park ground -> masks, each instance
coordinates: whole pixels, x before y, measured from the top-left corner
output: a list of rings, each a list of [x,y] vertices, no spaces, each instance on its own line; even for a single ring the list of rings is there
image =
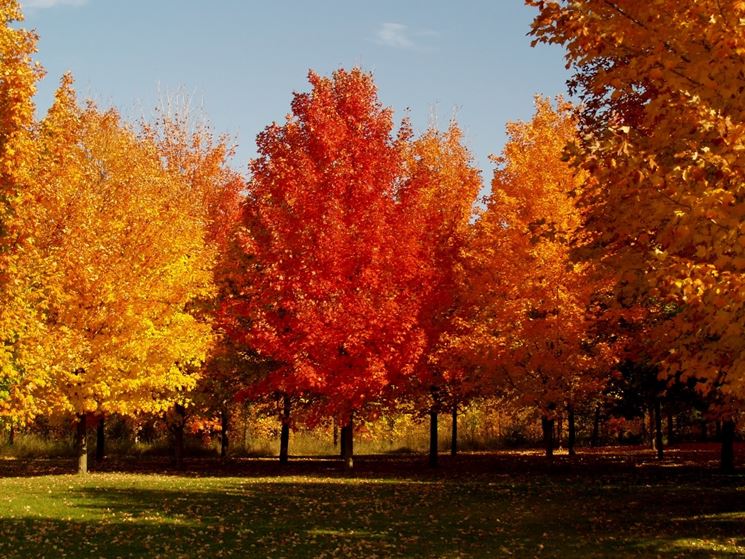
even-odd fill
[[[559,455],[550,463],[536,451],[461,454],[455,458],[443,455],[438,469],[428,469],[424,457],[414,455],[358,456],[353,473],[346,473],[336,458],[297,458],[283,468],[270,459],[237,459],[222,463],[214,459],[194,459],[175,471],[164,458],[107,460],[88,476],[74,475],[72,461],[0,459],[0,557],[4,558],[247,557],[425,557],[430,558],[483,557],[745,557],[745,474],[723,475],[716,468],[716,446],[702,445],[671,449],[661,463],[646,449],[613,448],[581,453],[575,458]]]

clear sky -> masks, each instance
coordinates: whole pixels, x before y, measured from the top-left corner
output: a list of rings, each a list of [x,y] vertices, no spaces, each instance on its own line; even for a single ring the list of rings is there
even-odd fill
[[[39,87],[38,106],[43,111],[47,109],[62,72],[73,71],[80,96],[93,98],[102,106],[116,105],[130,119],[150,113],[161,97],[181,91],[190,95],[192,105],[203,108],[217,131],[231,133],[239,147],[234,167],[245,171],[248,159],[255,155],[255,135],[272,121],[281,121],[288,111],[292,92],[309,89],[306,79],[308,68],[325,75],[337,68],[358,66],[373,72],[382,102],[394,108],[397,119],[408,109],[416,130],[423,130],[434,113],[443,127],[454,113],[487,184],[492,174],[488,154],[500,152],[505,140],[504,127],[507,121],[530,118],[534,93],[553,96],[565,92],[566,73],[560,48],[541,46],[532,49],[527,34],[534,11],[519,0],[380,0],[373,2],[350,0],[282,1],[217,0],[22,0],[28,26],[40,34],[38,58],[49,73]]]

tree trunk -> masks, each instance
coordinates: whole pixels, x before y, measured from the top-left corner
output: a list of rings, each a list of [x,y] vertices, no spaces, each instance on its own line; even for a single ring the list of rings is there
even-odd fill
[[[722,424],[721,433],[722,437],[721,458],[721,470],[725,473],[734,473],[734,450],[735,428],[735,424],[733,419],[727,419]]]
[[[569,456],[574,456],[575,454],[576,431],[575,424],[575,417],[573,405],[569,404],[567,407],[567,412],[568,416],[567,418],[568,426],[567,447]]]
[[[10,423],[10,428],[8,436],[8,443],[9,447],[14,445],[15,433],[15,427],[13,422]]]
[[[593,429],[591,437],[590,446],[594,448],[599,445],[599,437],[600,415],[600,404],[597,404],[595,409],[593,425]]]
[[[708,439],[708,426],[706,421],[705,419],[700,421],[700,441],[705,443]]]
[[[668,446],[672,445],[674,441],[674,422],[673,415],[672,411],[668,410],[667,415],[667,442]]]
[[[180,404],[175,404],[174,407],[173,443],[173,451],[174,461],[177,468],[182,468],[184,461],[184,435],[185,413],[185,407]]]
[[[664,454],[663,449],[662,419],[661,414],[661,402],[659,398],[656,398],[654,402],[655,437],[655,448],[657,452],[657,458],[662,459]]]
[[[454,403],[452,409],[452,419],[451,442],[451,449],[450,451],[452,456],[456,456],[458,451],[458,408],[457,403]]]
[[[102,462],[105,456],[105,419],[103,415],[99,418],[97,426],[96,435],[96,454],[95,456],[96,462]]]
[[[280,449],[279,460],[281,464],[287,464],[288,460],[290,423],[290,419],[291,403],[289,395],[285,394],[283,398],[283,410],[280,441]]]
[[[642,407],[641,414],[641,425],[640,436],[642,444],[646,444],[648,439],[646,424],[646,409]]]
[[[656,449],[655,434],[655,408],[653,404],[649,410],[649,439],[648,444],[651,449]]]
[[[243,449],[247,451],[249,447],[249,439],[248,416],[249,409],[247,402],[241,409],[242,435],[241,439],[242,441]]]
[[[333,446],[335,449],[338,445],[338,436],[339,438],[338,425],[336,419],[334,419],[333,422]]]
[[[721,420],[716,420],[715,425],[715,438],[716,442],[721,440],[722,432],[722,424]]]
[[[348,429],[347,425],[342,425],[340,435],[340,456],[343,460],[346,455],[346,447],[348,440],[347,429]]]
[[[353,467],[353,420],[351,414],[349,420],[343,431],[343,439],[342,443],[343,451],[343,457],[346,469],[350,471]]]
[[[544,442],[545,454],[547,458],[552,458],[553,456],[554,443],[553,439],[554,423],[554,419],[550,419],[543,415],[542,419],[543,441]]]
[[[230,425],[229,416],[229,412],[227,408],[223,408],[221,411],[221,438],[220,436],[221,448],[220,455],[222,460],[226,460],[228,456],[229,448],[229,431]]]
[[[562,441],[563,419],[561,415],[556,416],[556,438],[555,445],[557,449],[562,449]]]
[[[77,415],[75,443],[76,452],[78,460],[78,474],[88,474],[88,457],[87,434],[87,414],[83,413]]]
[[[430,409],[430,420],[429,455],[429,466],[433,468],[438,467],[438,415],[436,405],[433,405]]]

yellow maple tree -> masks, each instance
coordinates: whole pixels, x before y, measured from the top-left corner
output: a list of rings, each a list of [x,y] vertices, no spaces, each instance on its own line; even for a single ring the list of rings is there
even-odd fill
[[[140,123],[143,139],[156,145],[167,169],[183,181],[182,196],[190,198],[190,203],[204,211],[207,220],[205,241],[216,256],[213,265],[212,274],[216,289],[212,298],[202,300],[201,311],[204,316],[209,317],[213,330],[214,343],[200,371],[199,384],[193,392],[183,394],[183,398],[177,402],[171,415],[175,441],[174,449],[176,462],[180,465],[183,455],[183,429],[190,402],[196,400],[196,406],[211,412],[218,411],[221,416],[223,452],[227,452],[228,405],[245,384],[245,380],[256,368],[256,363],[247,354],[247,348],[238,347],[227,336],[218,312],[227,299],[236,296],[234,278],[238,259],[235,243],[243,191],[247,186],[240,174],[229,167],[229,160],[234,154],[228,135],[216,136],[203,116],[191,112],[189,106],[178,102],[178,98],[169,98],[157,112],[153,121]]]
[[[213,295],[212,268],[216,252],[206,243],[208,217],[201,201],[190,195],[182,177],[165,168],[156,145],[137,136],[113,110],[101,112],[91,102],[83,109],[78,108],[70,76],[66,76],[38,133],[38,153],[27,203],[19,206],[17,213],[24,230],[33,234],[33,249],[19,261],[16,276],[34,275],[36,283],[34,307],[43,316],[43,337],[22,337],[16,342],[19,347],[43,347],[43,353],[24,367],[45,371],[14,387],[19,401],[34,401],[34,409],[49,414],[73,414],[78,417],[79,435],[83,432],[87,415],[95,413],[131,414],[163,411],[196,383],[196,367],[205,358],[211,339],[211,325],[197,316],[195,302]]]
[[[8,416],[7,408],[13,387],[30,373],[24,369],[15,341],[21,336],[40,334],[41,323],[35,319],[30,300],[33,290],[33,283],[10,279],[16,270],[18,255],[28,249],[28,237],[16,220],[15,209],[28,195],[26,188],[31,179],[30,171],[35,149],[33,140],[34,108],[33,98],[37,81],[42,75],[41,67],[30,58],[36,50],[36,35],[15,25],[23,19],[18,3],[14,0],[1,0],[0,5],[0,416]],[[31,406],[21,406],[33,413]],[[23,419],[13,416],[12,420]]]

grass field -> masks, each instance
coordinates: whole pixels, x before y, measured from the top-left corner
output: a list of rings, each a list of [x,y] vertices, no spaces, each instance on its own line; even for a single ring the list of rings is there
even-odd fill
[[[721,476],[694,452],[674,452],[660,465],[646,452],[585,454],[572,461],[560,455],[550,466],[536,453],[498,453],[443,458],[442,468],[430,472],[421,457],[359,457],[354,474],[345,474],[335,460],[298,460],[282,470],[271,460],[238,460],[222,465],[215,461],[190,461],[184,471],[174,472],[158,461],[106,463],[100,472],[83,477],[57,473],[71,470],[70,461],[0,462],[0,557],[82,557],[89,558],[140,557],[546,557],[738,557],[745,556],[745,475]]]

